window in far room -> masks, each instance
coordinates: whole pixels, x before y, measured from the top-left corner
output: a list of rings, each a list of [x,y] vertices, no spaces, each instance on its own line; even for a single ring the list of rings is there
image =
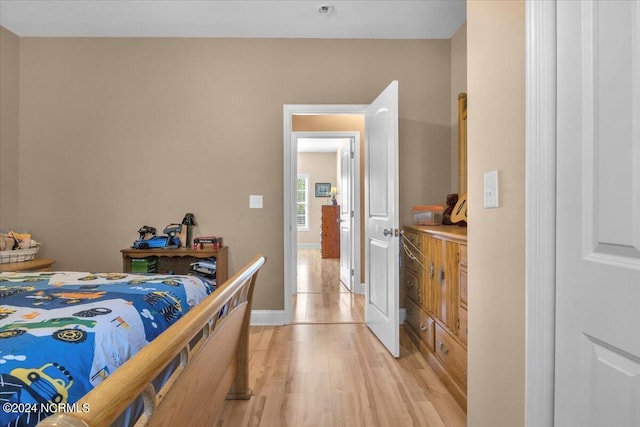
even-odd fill
[[[298,231],[309,231],[309,181],[310,179],[308,174],[298,174],[297,179],[297,227]]]

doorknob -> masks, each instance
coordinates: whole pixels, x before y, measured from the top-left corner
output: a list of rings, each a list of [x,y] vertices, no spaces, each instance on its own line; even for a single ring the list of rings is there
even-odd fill
[[[386,236],[392,236],[393,234],[393,229],[391,228],[389,229],[384,229],[383,231],[383,235]]]

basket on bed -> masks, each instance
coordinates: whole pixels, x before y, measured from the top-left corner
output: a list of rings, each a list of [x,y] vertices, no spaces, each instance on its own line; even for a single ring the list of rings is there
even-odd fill
[[[0,264],[12,263],[19,262],[30,261],[34,259],[40,247],[39,245],[31,248],[25,249],[21,249],[4,251],[0,251]]]

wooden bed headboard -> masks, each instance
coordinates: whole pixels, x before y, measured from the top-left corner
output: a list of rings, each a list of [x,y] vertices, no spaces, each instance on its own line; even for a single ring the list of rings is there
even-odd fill
[[[89,409],[85,412],[57,413],[43,420],[38,426],[94,427],[111,425],[139,396],[143,396],[145,409],[135,426],[169,426],[182,425],[187,419],[189,425],[213,425],[218,417],[225,398],[248,399],[251,394],[248,382],[248,341],[253,291],[258,272],[267,259],[258,254],[254,259],[223,284],[213,293],[135,355],[80,400],[77,407]],[[178,356],[181,362],[161,389],[156,391],[152,383]]]

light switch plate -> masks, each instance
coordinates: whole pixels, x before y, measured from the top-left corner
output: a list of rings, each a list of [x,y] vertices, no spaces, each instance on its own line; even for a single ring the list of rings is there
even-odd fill
[[[250,195],[249,203],[249,207],[253,209],[262,209],[263,207],[263,196],[261,195]]]
[[[484,208],[499,208],[499,204],[498,175],[498,171],[492,171],[484,173]]]

